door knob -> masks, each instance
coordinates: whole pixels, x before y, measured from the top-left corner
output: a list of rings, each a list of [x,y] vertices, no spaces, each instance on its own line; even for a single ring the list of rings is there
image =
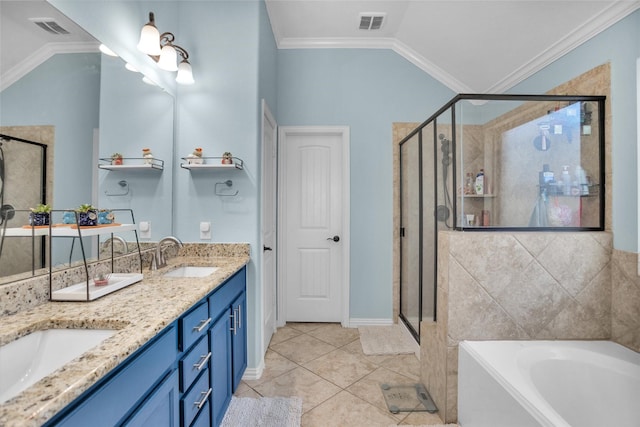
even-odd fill
[[[340,238],[338,235],[335,235],[335,236],[328,238],[327,239],[327,240],[331,240],[335,242],[339,242]]]
[[[266,247],[268,246],[263,245],[263,251],[272,251],[272,248],[270,247]]]

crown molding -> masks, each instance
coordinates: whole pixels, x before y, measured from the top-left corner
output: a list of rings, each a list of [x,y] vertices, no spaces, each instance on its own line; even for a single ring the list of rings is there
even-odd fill
[[[0,78],[0,93],[4,90],[36,68],[41,64],[56,54],[75,53],[90,53],[99,52],[99,43],[95,42],[74,42],[70,43],[52,42],[44,45],[13,67],[5,72]]]
[[[612,4],[600,14],[587,21],[579,27],[538,55],[534,57],[513,72],[497,82],[492,86],[487,89],[482,93],[503,93],[526,79],[587,41],[597,35],[640,8],[640,1],[635,1],[631,2],[627,1],[621,1]]]
[[[471,89],[439,67],[402,42],[394,38],[286,38],[279,41],[277,45],[279,49],[320,49],[324,48],[347,49],[388,49],[392,50],[452,90],[457,93],[467,93],[472,92]]]
[[[640,8],[640,1],[618,1],[607,7],[604,11],[583,24],[564,38],[555,43],[543,52],[535,56],[514,71],[486,89],[481,93],[503,93],[606,29]],[[471,88],[432,62],[404,43],[394,38],[285,38],[275,37],[278,49],[350,48],[357,49],[391,49],[456,93],[477,93],[479,88]]]

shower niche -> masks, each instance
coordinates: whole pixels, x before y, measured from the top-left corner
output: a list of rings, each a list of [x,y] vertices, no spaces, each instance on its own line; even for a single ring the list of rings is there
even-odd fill
[[[436,300],[438,232],[444,231],[604,231],[604,115],[605,96],[507,95],[462,95],[455,97],[399,142],[400,249],[399,277],[400,283],[400,317],[419,342],[422,320],[437,320]]]

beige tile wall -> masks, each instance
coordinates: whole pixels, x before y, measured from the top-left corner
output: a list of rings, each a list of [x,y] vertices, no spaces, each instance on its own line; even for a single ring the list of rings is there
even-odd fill
[[[546,233],[440,232],[439,239],[438,319],[436,324],[424,323],[421,350],[422,378],[440,409],[444,420],[448,422],[457,420],[457,359],[458,343],[463,340],[490,340],[503,339],[514,340],[571,339],[609,339],[611,335],[611,276],[612,266],[611,255],[612,235],[607,232]]]

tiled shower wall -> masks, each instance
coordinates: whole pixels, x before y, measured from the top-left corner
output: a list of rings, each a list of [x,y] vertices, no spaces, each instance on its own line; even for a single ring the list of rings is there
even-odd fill
[[[620,251],[614,249],[612,254],[611,295],[611,339],[640,353],[640,277],[638,271],[638,262],[639,254]]]
[[[457,372],[458,342],[464,340],[533,340],[556,339],[609,339],[611,335],[612,285],[611,234],[606,232],[544,233],[440,232],[439,237],[437,323],[423,322],[421,353],[422,379],[439,407],[444,420],[448,422],[457,420]]]

